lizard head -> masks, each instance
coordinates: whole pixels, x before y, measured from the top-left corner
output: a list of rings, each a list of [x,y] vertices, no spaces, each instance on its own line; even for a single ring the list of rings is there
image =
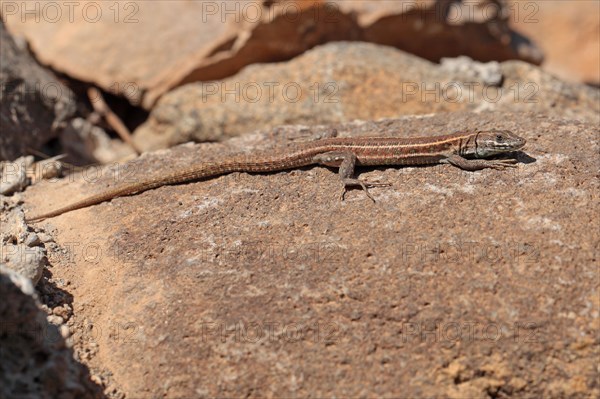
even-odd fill
[[[476,134],[476,139],[475,156],[482,158],[502,153],[515,151],[523,147],[526,143],[525,139],[507,130],[491,130],[487,131],[481,131]]]

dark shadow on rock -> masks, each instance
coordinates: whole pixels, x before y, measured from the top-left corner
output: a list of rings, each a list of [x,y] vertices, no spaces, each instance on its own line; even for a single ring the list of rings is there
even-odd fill
[[[534,163],[538,161],[537,160],[526,153],[522,151],[518,151],[513,154],[513,156],[519,163],[528,164]]]
[[[0,369],[0,398],[71,398],[100,399],[105,398],[101,387],[91,381],[89,369],[84,365],[76,361],[73,356],[73,349],[67,345],[57,326],[47,322],[46,315],[39,307],[38,300],[34,296],[26,294],[14,283],[14,279],[7,274],[0,274],[0,339],[1,356]],[[72,298],[69,293],[65,298]]]

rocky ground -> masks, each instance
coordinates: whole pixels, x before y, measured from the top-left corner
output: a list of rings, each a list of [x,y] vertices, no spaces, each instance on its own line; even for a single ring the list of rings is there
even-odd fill
[[[366,169],[361,175],[369,180],[393,182],[393,187],[372,190],[378,202],[373,204],[359,191],[350,192],[345,202],[339,202],[340,183],[334,172],[319,167],[266,175],[234,174],[207,181],[159,189],[66,214],[35,225],[35,229],[54,236],[58,247],[48,252],[52,279],[69,281],[74,316],[68,320],[78,350],[92,369],[113,374],[104,382],[145,397],[234,396],[360,396],[364,395],[477,397],[494,396],[592,397],[598,394],[598,221],[598,125],[533,113],[485,113],[454,113],[451,119],[442,115],[337,125],[341,135],[409,135],[465,127],[510,129],[528,140],[516,170],[467,173],[449,166]],[[284,146],[286,138],[300,133],[296,126],[233,139],[223,144],[186,145],[140,158],[121,174],[134,181],[164,171],[162,165],[183,166],[201,157],[211,159],[254,148],[263,150],[272,145],[274,133]],[[70,179],[32,186],[24,197],[27,213],[37,213],[119,183],[107,169],[98,180]]]
[[[319,18],[303,20],[304,30],[291,30],[280,1],[259,3],[274,13],[260,23],[223,26],[208,22],[178,54],[172,45],[153,63],[144,60],[152,46],[149,25],[118,26],[112,35],[140,32],[140,46],[121,64],[117,63],[133,42],[111,48],[95,70],[84,66],[100,58],[106,21],[88,28],[82,21],[48,26],[16,22],[3,3],[3,16],[17,39],[2,47],[2,116],[6,162],[0,163],[0,297],[0,397],[126,398],[257,397],[312,397],[591,398],[600,397],[600,91],[593,86],[566,81],[533,64],[540,61],[534,42],[520,40],[505,13],[475,15],[438,31],[435,19],[427,20],[419,42],[423,52],[407,53],[413,44],[390,34],[390,27],[415,28],[415,14],[397,7],[399,2],[329,2],[314,2],[304,10],[334,10],[341,21],[335,30]],[[135,182],[179,168],[236,154],[290,147],[298,142],[316,139],[333,127],[343,136],[429,136],[467,130],[507,129],[527,139],[526,147],[511,155],[519,162],[515,169],[468,172],[449,166],[359,168],[360,178],[392,184],[371,189],[375,204],[358,189],[339,199],[341,184],[335,170],[318,166],[265,175],[237,173],[123,197],[35,223],[25,223],[25,216],[44,212],[122,184]],[[132,141],[146,152],[130,160],[135,151],[109,131],[115,126],[94,113],[83,89],[70,79],[84,79],[102,88],[125,77],[144,89],[125,97],[150,111],[142,124],[131,121],[145,115],[105,93],[108,102],[134,129]],[[198,1],[187,9],[163,10],[163,24],[179,12],[188,13],[172,31],[165,25],[162,40],[184,37]],[[90,46],[64,50],[73,34],[89,34]],[[55,80],[68,95],[37,101]],[[40,60],[58,71],[57,76],[36,64],[20,37],[21,33]],[[477,39],[462,47],[452,47],[453,39],[477,34]],[[231,72],[217,81],[203,82],[215,69]],[[272,85],[273,93],[256,97],[252,90]],[[58,156],[40,163],[39,150]],[[301,95],[294,99],[284,86],[299,88]],[[19,84],[35,89],[23,97]],[[87,166],[83,169],[62,162],[66,159]],[[228,101],[232,84],[239,99]],[[498,62],[486,62],[486,54],[496,54]],[[282,62],[248,65],[263,59]],[[347,41],[316,45],[342,37]],[[566,11],[556,24],[568,22]],[[293,37],[295,46],[281,46]],[[172,69],[175,58],[184,67]]]

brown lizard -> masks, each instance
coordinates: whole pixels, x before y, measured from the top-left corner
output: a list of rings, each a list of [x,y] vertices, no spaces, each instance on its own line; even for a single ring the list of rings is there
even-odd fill
[[[287,170],[312,165],[322,165],[339,168],[339,174],[343,183],[342,200],[348,186],[360,186],[369,198],[374,201],[367,187],[387,186],[391,184],[367,182],[353,177],[355,166],[410,165],[422,165],[442,163],[448,163],[465,170],[472,171],[487,168],[498,169],[515,166],[516,159],[487,160],[483,158],[518,150],[525,145],[526,140],[506,130],[488,130],[490,131],[462,132],[442,136],[409,138],[379,137],[343,138],[335,137],[336,131],[330,131],[330,137],[301,144],[275,152],[250,156],[237,156],[218,162],[206,162],[193,165],[165,175],[131,184],[125,184],[49,212],[26,218],[30,222],[56,216],[67,212],[97,204],[117,197],[135,194],[162,186],[182,183],[237,172],[263,173]]]

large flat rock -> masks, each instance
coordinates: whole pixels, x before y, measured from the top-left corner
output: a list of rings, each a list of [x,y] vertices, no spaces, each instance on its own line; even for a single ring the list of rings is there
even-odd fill
[[[484,0],[461,2],[451,5],[431,0],[408,1],[386,0],[377,2],[378,7],[373,7],[372,1],[316,0],[155,1],[95,2],[72,3],[4,0],[0,2],[4,19],[12,33],[25,36],[40,61],[63,73],[128,98],[132,102],[150,109],[159,97],[174,88],[190,82],[220,79],[233,75],[245,66],[259,62],[269,62],[290,59],[319,44],[340,40],[361,40],[395,46],[434,61],[444,56],[467,55],[480,61],[517,59],[539,64],[543,58],[535,45],[511,30],[505,3]]]
[[[572,118],[600,122],[600,95],[598,91],[581,84],[567,84],[535,66],[519,61],[483,64],[466,59],[449,60],[439,65],[391,47],[364,43],[338,42],[317,47],[288,62],[253,65],[246,68],[236,75],[222,81],[188,84],[163,96],[151,113],[149,118],[134,134],[138,146],[145,150],[154,150],[189,141],[217,141],[248,132],[284,124],[324,124],[398,117],[405,115],[426,114],[461,111],[532,111],[563,115]]]
[[[447,114],[337,125],[341,135],[432,135],[467,129],[510,129],[528,141],[516,170],[466,172],[447,166],[361,169],[364,179],[393,182],[393,186],[371,189],[378,202],[372,204],[360,190],[350,192],[343,203],[339,199],[340,182],[334,171],[319,167],[265,175],[234,174],[205,181],[162,188],[61,215],[38,224],[54,236],[59,248],[48,252],[54,278],[68,279],[73,300],[73,338],[78,351],[94,345],[94,355],[87,362],[91,368],[109,370],[114,384],[130,397],[357,397],[361,396],[444,397],[598,397],[599,315],[599,130],[596,124],[539,113],[488,112]],[[34,185],[24,195],[26,211],[36,213],[91,194],[128,179],[136,180],[180,166],[237,153],[282,144],[304,128],[292,126],[237,138],[218,144],[187,145],[144,156],[123,169],[104,170],[99,179],[66,179]]]

